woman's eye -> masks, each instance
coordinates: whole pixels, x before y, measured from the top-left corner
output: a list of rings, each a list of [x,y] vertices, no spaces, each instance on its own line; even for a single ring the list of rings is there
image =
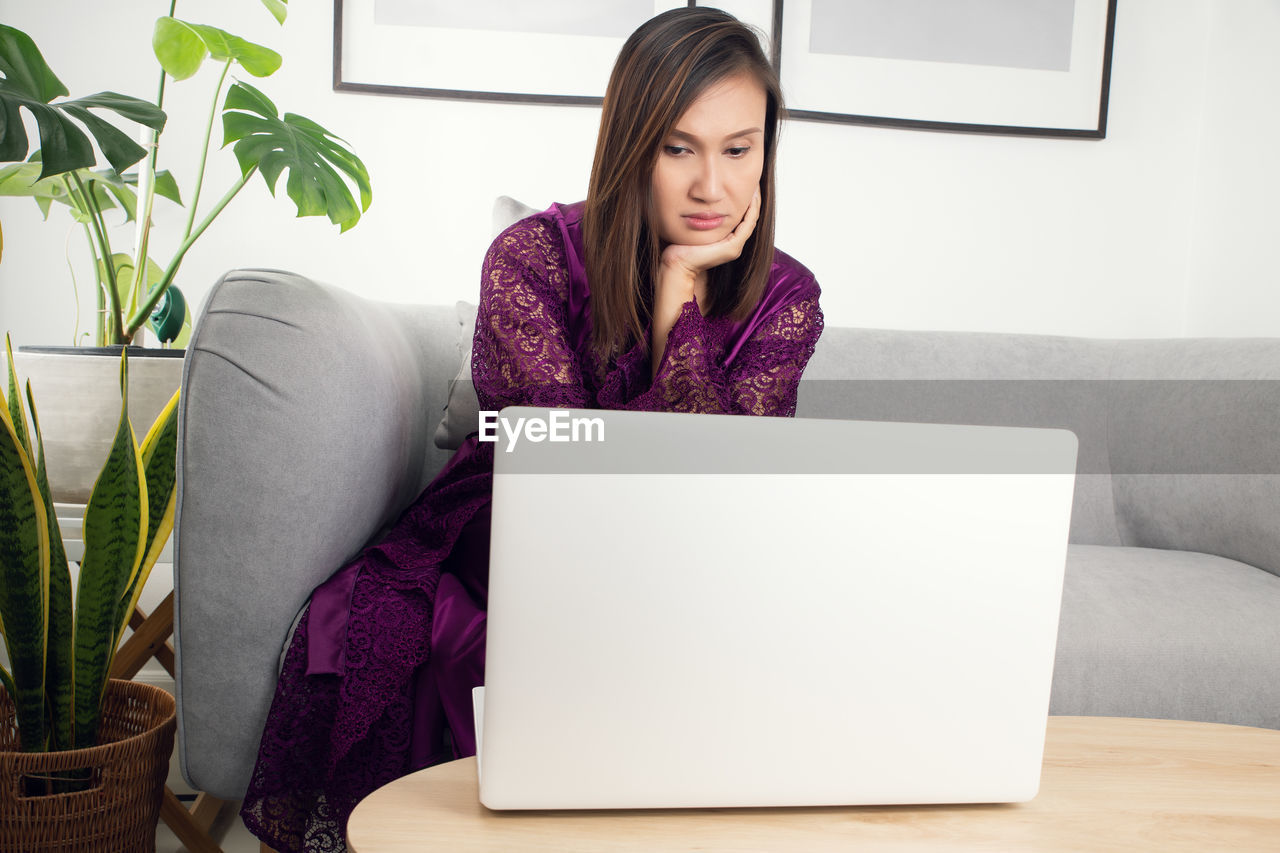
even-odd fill
[[[728,154],[733,157],[741,157],[746,155],[751,150],[749,146],[745,146],[743,147],[735,147],[727,149]]]
[[[664,151],[670,155],[677,156],[689,150],[688,149],[680,146],[669,145],[664,147]]]

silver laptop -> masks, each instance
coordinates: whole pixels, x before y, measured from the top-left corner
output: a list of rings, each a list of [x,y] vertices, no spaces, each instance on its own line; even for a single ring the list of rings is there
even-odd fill
[[[1075,470],[1076,438],[1063,430],[752,417],[512,408],[504,410],[485,436],[496,440],[486,678],[477,703],[481,803],[493,809],[591,809],[1010,802],[1032,799],[1039,786]]]

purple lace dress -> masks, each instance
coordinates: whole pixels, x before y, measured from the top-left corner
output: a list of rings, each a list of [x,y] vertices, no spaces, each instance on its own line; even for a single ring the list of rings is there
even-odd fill
[[[475,753],[470,689],[483,682],[489,526],[493,447],[472,434],[381,543],[369,547],[315,591],[288,650],[241,814],[250,831],[279,851],[343,851],[346,819],[359,800],[377,788],[417,768]],[[800,377],[823,327],[818,285],[809,270],[778,250],[761,303],[746,322],[704,317],[690,299],[671,330],[658,374],[652,381],[648,337],[603,363],[589,350],[590,295],[583,267],[580,205],[558,205],[517,223],[494,241],[484,262],[472,360],[473,381],[482,411],[514,405],[793,416]]]

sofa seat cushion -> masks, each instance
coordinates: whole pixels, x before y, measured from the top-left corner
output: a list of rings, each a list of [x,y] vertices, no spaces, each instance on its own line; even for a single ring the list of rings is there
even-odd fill
[[[1240,562],[1204,553],[1115,546],[1071,545],[1068,552],[1050,713],[1054,714],[1120,716],[1180,719],[1280,728],[1280,577]]]

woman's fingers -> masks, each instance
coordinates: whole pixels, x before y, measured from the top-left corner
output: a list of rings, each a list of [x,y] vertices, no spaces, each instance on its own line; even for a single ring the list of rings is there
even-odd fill
[[[759,189],[757,189],[748,207],[743,219],[729,236],[737,244],[738,254],[735,254],[734,258],[738,257],[747,240],[751,236],[758,221],[761,204],[761,198]]]
[[[742,219],[734,229],[722,239],[712,244],[697,246],[674,244],[668,245],[663,254],[663,262],[669,264],[677,264],[691,273],[697,274],[739,258],[746,242],[754,232],[759,219],[761,204],[760,191],[757,189]]]

